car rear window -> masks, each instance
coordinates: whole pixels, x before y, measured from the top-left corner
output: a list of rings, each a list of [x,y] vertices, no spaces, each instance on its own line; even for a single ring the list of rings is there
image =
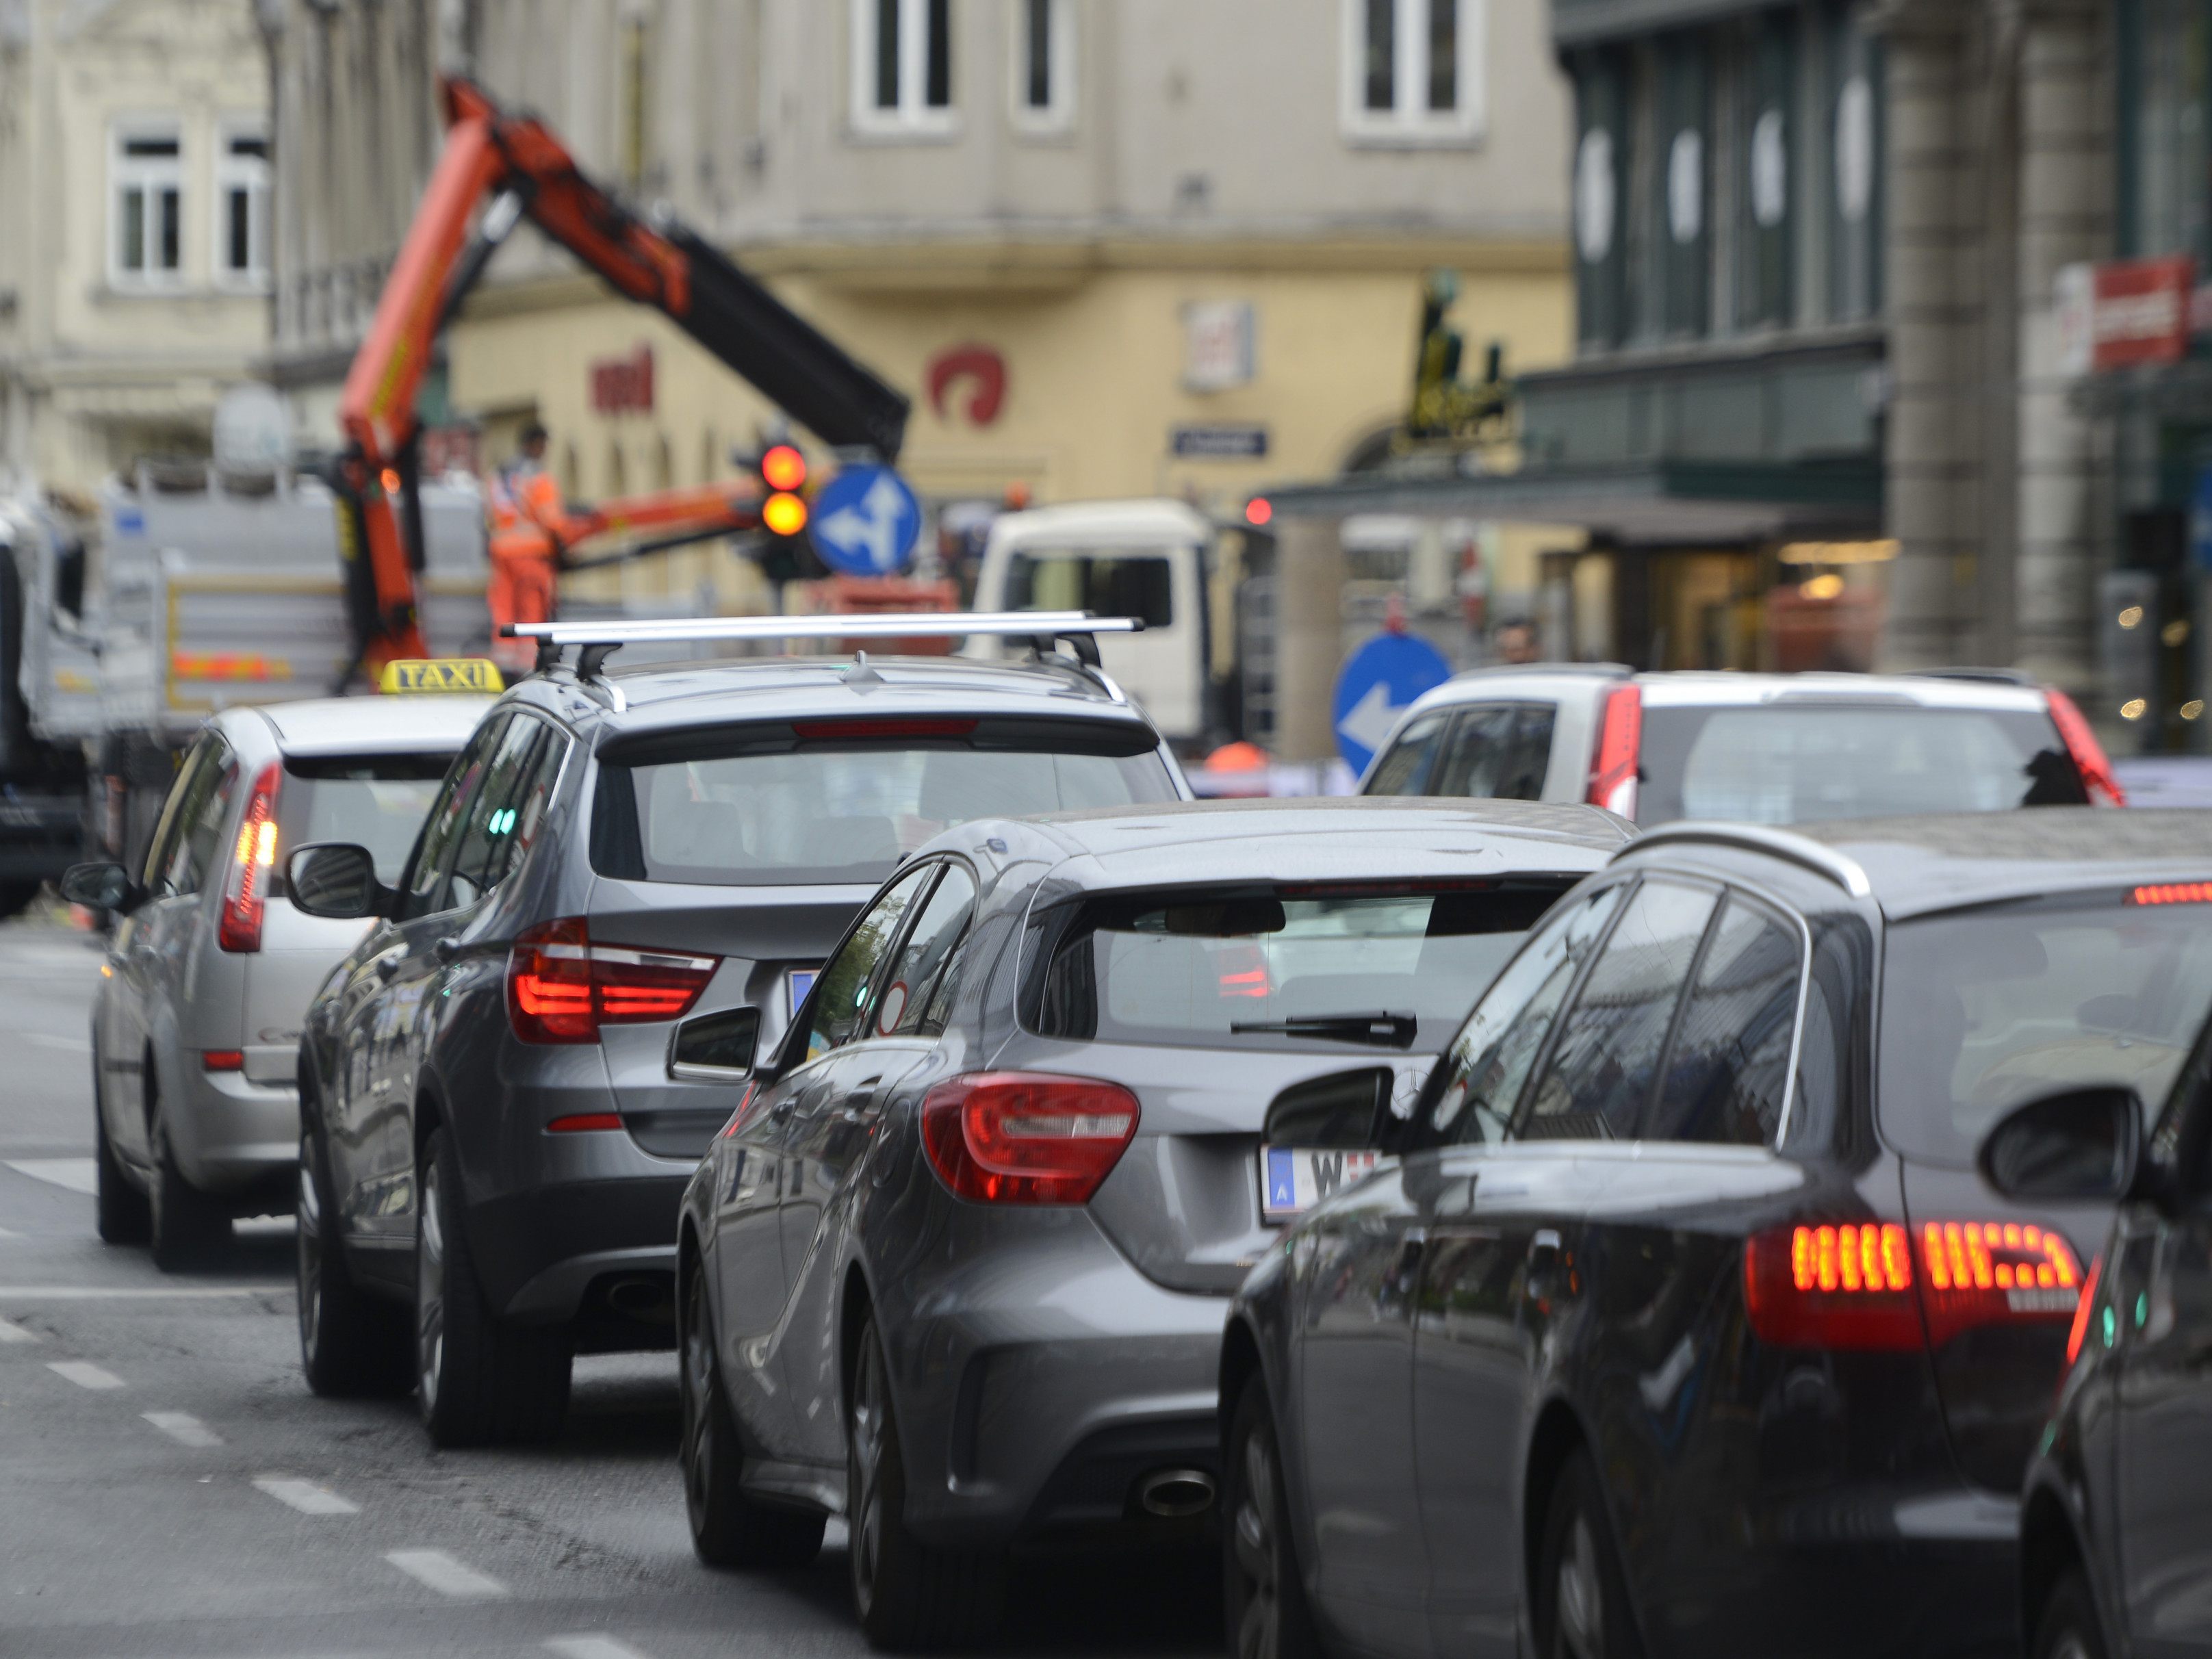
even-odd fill
[[[599,873],[628,879],[721,885],[878,884],[902,857],[951,825],[970,819],[1169,801],[1180,797],[1148,730],[1119,722],[1060,722],[1060,731],[1042,730],[1042,723],[951,720],[908,723],[915,736],[836,736],[875,722],[817,721],[691,733],[603,750],[592,823],[592,860]]]
[[[2040,713],[1856,703],[1711,708],[1648,706],[1644,709],[1638,820],[1647,825],[1684,817],[1780,823],[1870,817],[2087,804],[2081,776],[2048,715]]]
[[[284,853],[308,842],[349,842],[368,849],[380,881],[396,883],[453,755],[439,753],[287,757],[277,809],[279,843]]]
[[[2040,901],[1902,923],[1889,929],[1885,947],[1879,1056],[1880,1117],[1886,1137],[1905,1154],[1961,1168],[1970,1164],[1981,1136],[2008,1110],[2032,1097],[2073,1086],[2133,1086],[2154,1113],[2172,1085],[2212,1003],[2212,911],[2200,904],[2133,904],[2124,892],[2097,900]]]
[[[1104,895],[1079,902],[1055,921],[1026,1020],[1039,1035],[1071,1039],[1215,1048],[1269,1047],[1356,1053],[1362,1044],[1310,1034],[1237,1029],[1333,1016],[1405,1015],[1417,1022],[1410,1049],[1439,1048],[1538,919],[1572,882],[1564,878],[1500,882],[1245,887]]]

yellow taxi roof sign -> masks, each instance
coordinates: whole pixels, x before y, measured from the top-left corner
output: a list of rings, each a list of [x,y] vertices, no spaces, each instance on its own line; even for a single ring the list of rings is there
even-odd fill
[[[495,662],[481,657],[428,659],[395,659],[385,665],[378,686],[384,693],[498,693],[505,689],[502,676]]]

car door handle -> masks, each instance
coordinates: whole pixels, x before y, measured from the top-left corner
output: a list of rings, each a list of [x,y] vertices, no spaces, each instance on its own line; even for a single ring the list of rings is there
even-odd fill
[[[448,936],[438,939],[432,947],[434,957],[441,964],[450,963],[460,954],[461,942],[457,937]]]
[[[841,1121],[856,1125],[873,1122],[881,1114],[877,1100],[881,1077],[868,1078],[848,1093],[837,1115]]]

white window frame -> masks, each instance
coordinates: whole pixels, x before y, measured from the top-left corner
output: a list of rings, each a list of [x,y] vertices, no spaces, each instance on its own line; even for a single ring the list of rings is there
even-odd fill
[[[939,138],[953,135],[958,129],[958,17],[954,15],[949,32],[947,76],[951,101],[941,107],[927,105],[927,21],[929,0],[899,0],[898,102],[889,108],[876,104],[877,0],[852,0],[849,9],[851,55],[850,119],[854,131],[866,136],[899,139]]]
[[[1048,0],[1049,35],[1048,68],[1049,101],[1041,107],[1028,102],[1030,45],[1029,27],[1030,0],[1014,0],[1010,90],[1010,107],[1012,124],[1018,131],[1037,135],[1062,135],[1073,130],[1076,116],[1079,14],[1075,0]]]
[[[120,291],[173,291],[184,287],[188,195],[184,122],[175,116],[140,116],[116,120],[110,128],[108,155],[106,269],[110,285]],[[155,205],[164,190],[174,190],[178,203],[178,257],[176,265],[166,268],[151,262],[158,257],[159,216]],[[142,192],[143,248],[149,262],[135,270],[124,264],[125,195],[132,189]],[[125,154],[130,142],[166,138],[176,143],[177,154],[164,157],[136,157]]]
[[[211,269],[216,283],[222,287],[259,291],[268,287],[270,224],[270,168],[269,158],[233,154],[234,140],[258,138],[266,145],[270,141],[269,124],[259,117],[240,117],[218,123],[215,167]],[[249,265],[241,269],[230,265],[230,192],[240,187],[247,191]]]
[[[1366,108],[1364,67],[1367,0],[1341,0],[1341,122],[1346,139],[1358,144],[1380,146],[1464,145],[1480,140],[1485,132],[1488,0],[1457,0],[1455,88],[1457,107],[1447,112],[1429,111],[1425,100],[1428,75],[1427,0],[1396,0],[1393,75],[1394,107],[1387,111]]]

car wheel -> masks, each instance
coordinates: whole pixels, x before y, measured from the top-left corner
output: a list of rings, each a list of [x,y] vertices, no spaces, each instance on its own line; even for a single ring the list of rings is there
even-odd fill
[[[1314,1626],[1292,1541],[1287,1495],[1271,1405],[1262,1379],[1256,1375],[1247,1382],[1232,1415],[1225,1468],[1223,1511],[1227,1520],[1224,1545],[1226,1628],[1237,1659],[1318,1659],[1324,1650]]]
[[[866,1637],[880,1650],[907,1650],[976,1643],[997,1625],[1004,1601],[1005,1577],[1002,1558],[984,1552],[935,1550],[917,1540],[904,1523],[904,1470],[885,1358],[872,1314],[865,1321],[855,1350],[855,1369],[847,1415],[848,1564],[854,1603]]]
[[[2067,1571],[2057,1583],[2046,1601],[2033,1635],[2031,1659],[2104,1659],[2107,1650],[2087,1578],[2078,1569]]]
[[[1539,1659],[1638,1659],[1641,1650],[1595,1466],[1586,1452],[1578,1449],[1569,1456],[1554,1485],[1547,1508],[1536,1583],[1535,1635]]]
[[[557,1436],[568,1402],[574,1354],[566,1328],[522,1326],[498,1320],[481,1289],[464,1224],[458,1158],[446,1130],[434,1130],[424,1146],[417,1175],[417,1207],[415,1385],[420,1416],[434,1445],[449,1448],[507,1442],[544,1442]]]
[[[681,1348],[682,1455],[688,1518],[696,1553],[708,1565],[734,1567],[790,1567],[812,1562],[820,1550],[826,1517],[817,1512],[754,1502],[741,1489],[743,1455],[719,1373],[704,1275],[695,1267],[689,1275]]]
[[[169,1134],[166,1114],[156,1094],[149,1060],[148,1070],[152,1171],[148,1191],[151,1253],[154,1262],[162,1272],[175,1272],[202,1265],[231,1240],[233,1222],[226,1208],[191,1185],[178,1167]]]
[[[380,1396],[401,1393],[409,1384],[407,1326],[402,1310],[365,1292],[353,1278],[334,1227],[336,1211],[318,1146],[312,1134],[303,1131],[301,1140],[295,1233],[298,1313],[303,1371],[313,1392],[328,1397]]]
[[[144,1244],[150,1240],[152,1224],[148,1195],[131,1184],[110,1139],[102,1103],[104,1088],[100,1059],[96,1047],[93,1054],[95,1156],[95,1198],[97,1231],[102,1241],[110,1244]]]

